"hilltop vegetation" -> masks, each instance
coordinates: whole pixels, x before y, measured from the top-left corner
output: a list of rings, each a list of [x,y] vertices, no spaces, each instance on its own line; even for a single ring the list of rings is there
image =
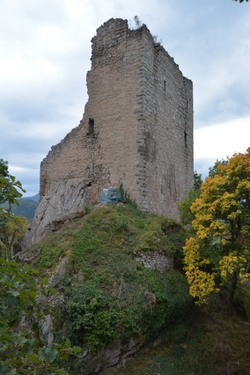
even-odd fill
[[[183,243],[183,232],[178,225],[163,218],[142,212],[130,205],[111,206],[102,207],[81,218],[76,219],[32,248],[31,254],[40,252],[32,264],[40,273],[49,278],[49,283],[57,292],[52,299],[57,307],[54,318],[57,339],[63,341],[68,337],[74,345],[82,346],[85,356],[79,361],[78,366],[89,363],[90,359],[115,341],[126,347],[132,339],[140,346],[157,335],[160,329],[185,315],[190,307],[191,300],[188,293],[187,283],[184,276],[178,271],[174,271],[161,273],[154,270],[145,268],[136,258],[144,251],[159,251],[171,257],[180,250]],[[172,228],[176,226],[175,233],[170,229],[168,235],[168,228]],[[64,300],[63,304],[59,304],[58,300]]]
[[[128,199],[127,204],[93,206],[56,222],[51,233],[25,252],[16,253],[11,240],[12,227],[17,231],[16,242],[23,231],[18,227],[19,221],[11,211],[1,208],[1,249],[7,260],[0,259],[0,373],[6,375],[80,375],[88,375],[99,372],[106,375],[123,364],[131,356],[135,356],[124,368],[111,372],[120,375],[180,375],[184,374],[205,375],[250,375],[249,349],[250,345],[250,293],[248,276],[249,266],[250,154],[249,149],[245,155],[239,154],[224,163],[217,162],[206,181],[197,185],[180,207],[185,228],[180,224],[166,218],[142,212]],[[7,201],[10,208],[20,194],[15,189],[21,185],[5,169],[5,175],[1,180],[1,202]],[[215,288],[211,290],[204,287],[212,276]],[[165,270],[158,268],[159,260],[167,265]],[[7,261],[17,255],[20,263]],[[196,247],[190,247],[191,241],[196,241]],[[6,190],[4,182],[7,178],[8,185]]]

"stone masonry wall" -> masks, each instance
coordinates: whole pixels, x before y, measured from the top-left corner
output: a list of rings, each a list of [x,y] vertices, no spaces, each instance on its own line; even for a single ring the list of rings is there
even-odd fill
[[[141,145],[140,150],[144,167],[141,177],[144,181],[141,197],[141,207],[147,210],[174,218],[178,218],[177,202],[182,201],[193,184],[193,115],[192,82],[183,76],[177,65],[160,44],[155,44],[149,34],[145,33],[143,47],[141,55],[142,59],[141,79],[144,83],[141,87],[141,100],[143,104],[142,117],[140,121]]]
[[[144,267],[159,271],[160,272],[164,272],[169,271],[173,269],[173,257],[169,256],[167,256],[164,254],[160,252],[155,251],[151,251],[149,252],[143,252],[139,254],[140,255],[136,257],[136,260],[144,265]]]
[[[82,210],[85,205],[97,202],[101,191],[104,187],[119,187],[121,183],[132,199],[136,201],[140,208],[178,219],[177,202],[182,200],[192,185],[193,171],[193,138],[192,133],[193,121],[192,82],[183,77],[178,67],[161,45],[155,44],[152,36],[145,25],[136,30],[130,30],[126,20],[118,19],[111,19],[98,29],[96,35],[92,40],[92,66],[87,75],[87,84],[89,99],[85,107],[83,118],[78,127],[74,128],[59,144],[53,147],[41,164],[40,181],[40,201],[26,238],[26,244],[35,242],[44,235],[52,222],[70,213]]]

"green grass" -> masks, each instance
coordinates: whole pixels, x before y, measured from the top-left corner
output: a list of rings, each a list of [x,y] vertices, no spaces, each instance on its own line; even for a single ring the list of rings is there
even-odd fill
[[[51,234],[44,240],[32,247],[31,252],[35,253],[38,249],[41,254],[34,264],[43,270],[49,268],[61,256],[69,250],[76,268],[87,272],[86,267],[98,268],[98,263],[103,268],[109,269],[112,263],[116,264],[119,269],[124,266],[124,256],[131,255],[143,251],[160,251],[166,254],[173,255],[181,249],[183,242],[183,232],[179,226],[175,224],[177,231],[173,233],[171,229],[168,233],[168,226],[172,222],[167,222],[165,218],[150,214],[143,213],[133,206],[127,205],[116,206],[110,205],[98,209],[81,218],[76,219],[64,226],[57,232]],[[134,262],[128,266],[132,267]]]

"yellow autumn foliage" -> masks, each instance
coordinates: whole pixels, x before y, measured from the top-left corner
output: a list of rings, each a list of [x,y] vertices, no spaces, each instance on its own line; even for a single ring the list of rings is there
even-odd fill
[[[241,282],[245,282],[250,276],[249,271],[250,259],[250,147],[245,154],[239,153],[228,159],[226,163],[218,163],[216,166],[216,173],[206,178],[201,187],[201,193],[191,206],[191,210],[194,215],[194,219],[192,223],[192,227],[194,231],[194,236],[188,239],[183,249],[184,253],[185,272],[190,286],[190,293],[197,301],[197,303],[207,303],[209,299],[210,294],[219,290],[223,284],[229,281],[233,276],[237,275],[237,279]]]
[[[1,225],[0,230],[0,256],[6,259],[7,260],[12,260],[14,255],[14,250],[15,246],[22,238],[27,228],[27,226],[28,222],[26,218],[22,217],[17,217],[13,215],[9,215],[7,219],[4,224]]]

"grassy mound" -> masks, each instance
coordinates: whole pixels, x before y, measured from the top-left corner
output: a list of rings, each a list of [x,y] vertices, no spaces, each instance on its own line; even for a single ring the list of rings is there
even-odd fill
[[[74,345],[81,345],[85,358],[87,353],[94,355],[111,343],[117,341],[126,344],[132,337],[144,343],[156,336],[162,328],[185,316],[190,306],[191,301],[188,292],[188,287],[184,276],[176,270],[161,273],[151,269],[146,268],[135,259],[139,253],[146,251],[157,251],[172,257],[180,251],[183,241],[183,233],[178,224],[161,217],[141,212],[131,205],[112,205],[99,208],[65,225],[57,232],[51,234],[33,248],[31,253],[40,253],[33,263],[43,276],[47,276],[49,285],[56,289],[56,295],[51,299],[54,306],[54,323],[56,339],[64,341],[68,337]]]

